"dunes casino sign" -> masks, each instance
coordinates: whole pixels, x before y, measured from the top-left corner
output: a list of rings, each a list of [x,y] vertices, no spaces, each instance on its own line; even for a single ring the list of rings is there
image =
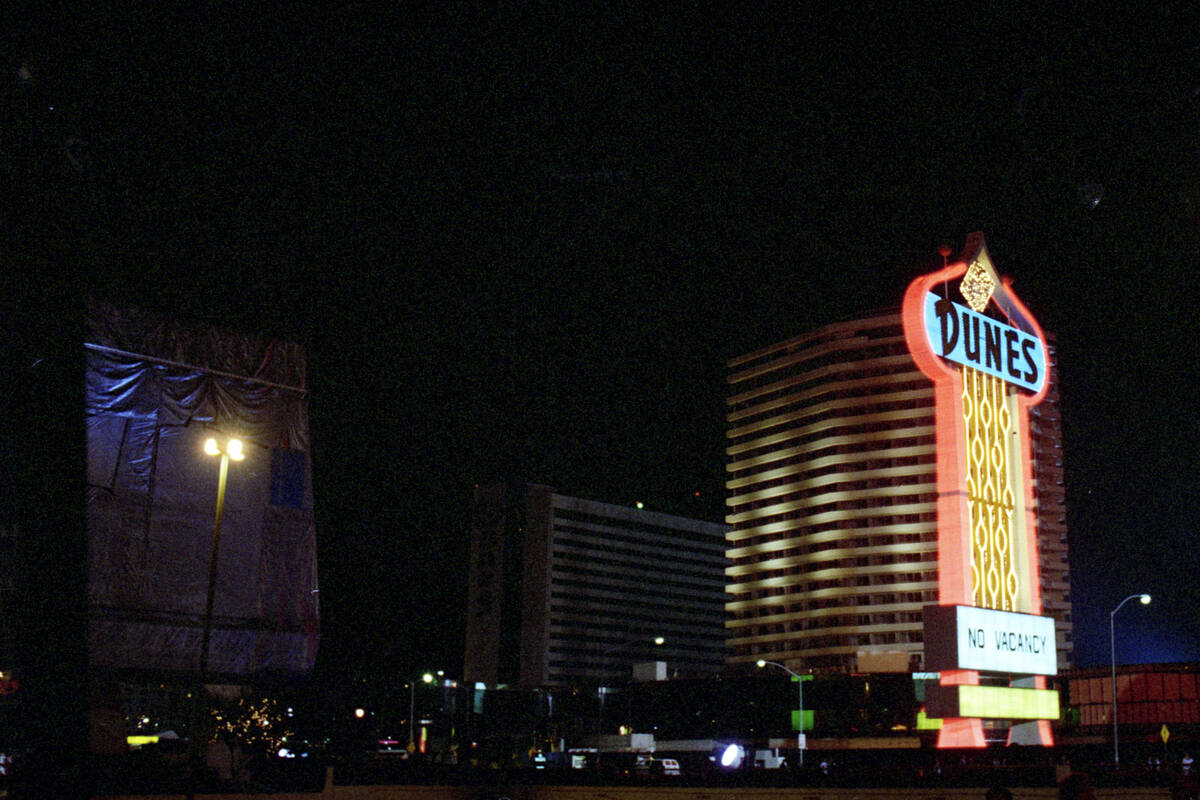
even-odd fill
[[[940,357],[966,367],[971,367],[1037,394],[1047,379],[1047,356],[1044,342],[1037,336],[972,310],[930,291],[924,298],[924,330],[931,349]]]
[[[1045,720],[1057,713],[1057,695],[1045,686],[1045,676],[1055,674],[1057,662],[1054,619],[1043,615],[1037,530],[1039,507],[1034,491],[1030,411],[1048,394],[1051,359],[1044,332],[1005,279],[996,272],[981,234],[970,235],[960,259],[913,281],[904,295],[902,314],[905,340],[916,365],[933,382],[937,501],[938,581],[937,605],[926,607],[924,638],[926,668],[940,672],[938,690],[946,701],[937,709],[943,720],[938,747],[985,747],[982,717],[1034,720],[1010,728],[1010,743],[1050,744],[1053,736]],[[981,685],[979,672],[992,672],[988,685]],[[1011,686],[994,685],[1007,674]]]

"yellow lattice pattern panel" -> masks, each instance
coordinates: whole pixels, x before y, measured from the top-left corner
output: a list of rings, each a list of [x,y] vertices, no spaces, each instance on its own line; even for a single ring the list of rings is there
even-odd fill
[[[1013,536],[1014,494],[1010,482],[1008,436],[1011,420],[1004,381],[971,368],[963,368],[963,414],[965,423],[967,463],[967,492],[971,532],[972,558],[971,562],[974,602],[978,606],[1003,610],[1016,610],[1018,579],[1013,556]]]

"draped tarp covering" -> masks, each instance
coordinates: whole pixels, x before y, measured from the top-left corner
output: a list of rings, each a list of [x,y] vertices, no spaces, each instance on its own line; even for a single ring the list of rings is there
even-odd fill
[[[194,670],[198,667],[217,496],[218,460],[203,453],[205,438],[236,435],[246,443],[246,459],[230,463],[222,522],[208,669],[215,674],[305,673],[312,668],[319,634],[315,542],[304,352],[298,345],[234,334],[206,326],[92,302],[88,307],[87,406],[89,579],[89,654],[92,665],[101,668]]]

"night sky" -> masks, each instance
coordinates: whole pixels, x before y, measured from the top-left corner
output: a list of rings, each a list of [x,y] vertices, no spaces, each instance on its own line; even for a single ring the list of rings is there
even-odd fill
[[[15,20],[6,55],[1,159],[10,187],[2,224],[4,308],[88,294],[302,342],[308,349],[324,636],[322,671],[459,669],[466,579],[466,506],[474,483],[502,478],[531,479],[583,497],[720,520],[723,515],[724,362],[730,357],[871,309],[897,306],[909,280],[939,264],[938,246],[984,230],[995,264],[1059,343],[1077,662],[1108,665],[1108,610],[1134,591],[1154,594],[1151,607],[1125,606],[1119,617],[1119,662],[1200,659],[1196,540],[1200,519],[1198,184],[1200,180],[1200,61],[1195,20],[1176,10],[1132,11],[1123,18],[1013,5],[979,14],[851,4],[818,16],[793,4],[707,5],[450,3],[342,5],[312,13],[303,4],[257,5],[244,17],[214,8],[88,10]],[[38,342],[8,328],[11,351],[34,354]]]

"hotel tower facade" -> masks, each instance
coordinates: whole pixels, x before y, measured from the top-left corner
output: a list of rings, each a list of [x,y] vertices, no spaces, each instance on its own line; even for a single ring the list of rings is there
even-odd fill
[[[662,663],[671,673],[692,676],[720,673],[724,654],[725,525],[563,495],[548,486],[529,484],[488,484],[476,488],[472,507],[470,576],[464,666],[464,681],[495,687],[500,684],[536,688],[628,679],[635,665]]]
[[[739,669],[763,658],[808,671],[898,671],[923,668],[922,606],[938,603],[938,540],[934,386],[912,360],[898,309],[828,326],[733,359],[728,365],[727,447],[727,666]],[[1051,380],[1045,399],[1031,410],[1030,437],[1043,614],[1054,617],[1059,670],[1072,666],[1071,609],[1055,350],[1050,340]]]

